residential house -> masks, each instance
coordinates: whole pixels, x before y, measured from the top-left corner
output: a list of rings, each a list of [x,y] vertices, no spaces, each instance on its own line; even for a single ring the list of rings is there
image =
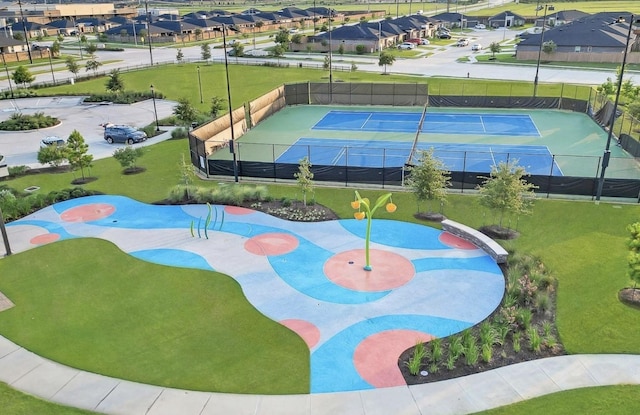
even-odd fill
[[[526,19],[522,16],[517,14],[511,11],[504,11],[488,18],[487,22],[489,27],[496,28],[502,28],[517,27],[525,25]]]
[[[520,42],[517,47],[516,58],[520,60],[537,60],[541,49],[541,42],[553,42],[556,46],[555,52],[548,54],[542,52],[542,59],[548,61],[575,62],[600,62],[621,63],[623,58],[629,30],[629,17],[621,19],[621,16],[631,16],[629,12],[604,12],[581,18],[572,22],[551,28],[538,34],[533,34]],[[633,27],[627,57],[627,63],[640,63],[640,28],[636,22]]]

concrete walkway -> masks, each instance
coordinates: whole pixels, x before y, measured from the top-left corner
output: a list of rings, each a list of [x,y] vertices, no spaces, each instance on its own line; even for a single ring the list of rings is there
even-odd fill
[[[350,414],[384,415],[395,414],[415,415],[426,414],[467,414],[514,403],[551,393],[578,388],[622,384],[640,384],[640,355],[577,355],[556,357],[527,362],[461,378],[428,384],[351,392],[303,395],[270,396],[264,395],[237,395],[179,390],[131,382],[86,372],[61,365],[38,356],[0,336],[0,380],[23,392],[65,405],[110,414],[142,415],[179,414],[183,415],[248,414],[263,415],[280,414],[321,415]]]

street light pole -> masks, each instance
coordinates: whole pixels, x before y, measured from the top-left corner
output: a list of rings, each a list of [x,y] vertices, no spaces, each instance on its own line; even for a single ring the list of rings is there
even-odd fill
[[[200,71],[200,67],[198,64],[197,68],[197,72],[199,88],[200,100],[201,105],[203,102],[203,98],[202,87]]]
[[[7,77],[8,82],[11,96],[12,99],[14,99],[14,94],[13,89],[11,83],[11,77],[9,73],[5,58],[5,55],[3,51],[2,53],[2,59],[5,70]]]
[[[624,52],[620,75],[618,81],[617,90],[613,109],[609,123],[609,127],[605,150],[602,158],[601,167],[601,173],[599,178],[596,196],[596,202],[599,202],[602,194],[604,184],[606,168],[607,168],[609,163],[611,154],[610,149],[617,109],[623,81],[623,77],[629,48],[629,44],[632,32],[632,28],[634,23],[634,16],[633,13],[630,17],[628,32],[626,39]]]
[[[24,35],[25,37],[25,42],[27,50],[30,63],[33,64],[32,54],[31,53],[31,49],[29,43],[28,33],[26,27],[26,20],[25,20],[21,2],[21,0],[18,0],[19,5],[19,9],[22,21]]]
[[[541,58],[542,48],[543,50],[544,36],[546,23],[546,19],[548,7],[550,7],[550,10],[554,10],[553,6],[550,6],[546,4],[544,6],[544,10],[543,23],[540,42],[538,53],[537,61],[536,70],[534,81],[534,86],[533,97],[537,97],[537,91],[539,76],[539,71]]]
[[[154,111],[156,128],[156,132],[160,132],[158,117],[156,103],[155,96],[155,92],[154,87],[151,83],[150,87],[152,94],[152,98]]]
[[[230,124],[230,130],[231,138],[229,143],[231,152],[233,157],[233,163],[234,179],[235,183],[238,183],[238,170],[237,157],[235,149],[235,136],[234,129],[233,110],[231,98],[231,93],[229,76],[228,57],[227,52],[226,29],[226,25],[222,23],[223,39],[223,47],[225,67],[225,72],[226,76],[228,105]]]
[[[52,64],[52,53],[51,48],[47,48],[49,61],[50,65],[51,72],[52,78],[54,85],[56,85],[56,81],[55,79],[54,72]]]
[[[382,36],[381,29],[381,24],[382,20],[378,21],[379,30],[378,35],[378,42],[379,56],[379,60],[381,57],[382,49],[381,40]]]
[[[150,15],[148,8],[148,1],[145,1],[145,9],[147,17],[147,34],[149,50],[150,58],[150,63],[152,67],[153,65],[152,44],[151,42]]]

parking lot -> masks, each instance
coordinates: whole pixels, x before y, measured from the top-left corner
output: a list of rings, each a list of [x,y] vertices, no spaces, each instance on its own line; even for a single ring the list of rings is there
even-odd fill
[[[94,159],[106,158],[112,155],[114,150],[124,144],[109,144],[104,140],[102,123],[125,124],[140,128],[154,122],[155,118],[152,99],[131,105],[120,105],[112,104],[104,105],[91,103],[83,104],[83,97],[47,97],[9,100],[0,100],[0,122],[8,119],[15,113],[19,111],[25,114],[33,114],[39,112],[58,118],[62,123],[54,127],[23,132],[0,131],[0,153],[6,157],[5,161],[9,166],[26,165],[33,168],[42,166],[37,162],[37,153],[40,147],[40,141],[47,136],[55,135],[65,139],[70,135],[73,130],[78,130],[89,146],[89,153],[93,155]],[[172,114],[176,102],[165,100],[155,100],[159,119]],[[152,138],[135,146],[147,146],[171,137],[170,133]]]

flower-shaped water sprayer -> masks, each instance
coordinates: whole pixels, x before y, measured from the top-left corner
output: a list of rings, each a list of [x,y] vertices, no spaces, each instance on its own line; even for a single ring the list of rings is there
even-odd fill
[[[388,213],[392,213],[396,211],[397,207],[392,201],[391,197],[391,193],[384,194],[377,199],[375,204],[372,208],[368,198],[362,198],[359,193],[355,190],[355,200],[351,202],[352,208],[359,210],[354,213],[354,219],[361,220],[367,217],[367,225],[365,239],[365,264],[364,269],[367,271],[371,271],[369,247],[370,243],[371,220],[373,215],[378,208],[384,205]]]

